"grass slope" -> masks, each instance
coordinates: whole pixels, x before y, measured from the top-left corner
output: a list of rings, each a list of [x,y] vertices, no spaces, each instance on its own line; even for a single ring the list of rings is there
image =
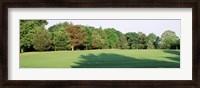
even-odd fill
[[[180,51],[178,50],[116,50],[112,49],[114,50],[95,50],[75,51],[61,51],[41,52],[35,52],[21,53],[20,56],[20,68],[179,68],[180,66]]]

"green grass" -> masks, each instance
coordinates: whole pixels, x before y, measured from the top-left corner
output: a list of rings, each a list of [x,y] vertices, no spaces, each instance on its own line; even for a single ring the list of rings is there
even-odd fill
[[[180,68],[180,51],[178,50],[123,50],[113,49],[111,50],[93,50],[73,51],[60,51],[40,52],[33,52],[21,53],[20,56],[20,68]]]

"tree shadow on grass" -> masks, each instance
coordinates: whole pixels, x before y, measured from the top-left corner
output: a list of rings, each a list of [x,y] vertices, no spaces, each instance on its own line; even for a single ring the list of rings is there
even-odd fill
[[[164,57],[167,58],[173,61],[181,63],[180,62],[180,56],[178,57]]]
[[[117,54],[105,53],[103,53],[99,55],[90,54],[86,55],[81,55],[80,58],[83,58],[79,61],[74,63],[78,64],[76,66],[72,66],[72,68],[180,68],[180,63],[176,62],[159,61],[155,60],[154,60],[143,58],[138,59],[133,57],[129,57]]]
[[[174,50],[164,50],[165,53],[168,53],[176,55],[180,55],[180,51]]]
[[[167,58],[174,61],[179,62],[180,62],[180,51],[174,50],[164,50],[165,54],[166,53],[177,55],[176,57],[164,57]]]

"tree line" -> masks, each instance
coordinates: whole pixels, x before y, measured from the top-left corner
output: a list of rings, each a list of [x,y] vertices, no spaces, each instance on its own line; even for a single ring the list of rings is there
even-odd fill
[[[125,34],[119,31],[114,28],[105,28],[103,29],[102,27],[96,28],[91,26],[81,25],[75,25],[72,23],[67,22],[56,24],[52,26],[47,29],[45,29],[45,25],[49,23],[45,20],[20,20],[20,52],[33,51],[44,51],[71,50],[82,50],[103,49],[180,49],[180,40],[179,38],[174,31],[168,30],[165,31],[160,37],[153,33],[151,33],[147,35],[145,33],[139,32],[129,32]]]

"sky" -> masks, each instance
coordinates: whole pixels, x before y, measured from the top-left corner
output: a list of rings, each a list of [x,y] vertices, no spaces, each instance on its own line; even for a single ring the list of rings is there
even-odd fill
[[[98,28],[100,27],[105,28],[114,28],[119,31],[120,31],[125,34],[125,33],[130,32],[142,32],[146,34],[147,36],[149,33],[153,33],[157,35],[157,36],[161,36],[163,32],[167,30],[171,30],[175,32],[177,36],[181,37],[180,36],[180,34],[181,20],[48,20],[47,19],[48,23],[45,27],[47,29],[51,26],[56,25],[54,24],[62,23],[68,21],[66,22],[71,22],[76,25],[80,24],[83,25],[92,26]]]

